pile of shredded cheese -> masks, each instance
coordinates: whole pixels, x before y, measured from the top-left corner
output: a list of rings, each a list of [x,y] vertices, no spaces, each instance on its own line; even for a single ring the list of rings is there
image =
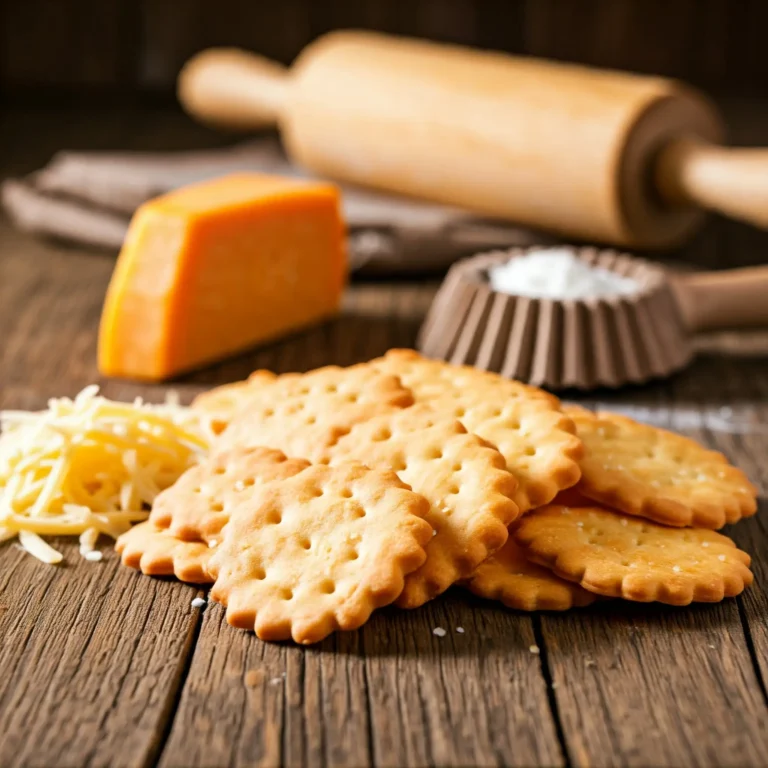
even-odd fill
[[[43,540],[41,535],[79,535],[81,554],[88,559],[99,560],[102,554],[94,548],[101,533],[116,538],[136,522],[147,519],[153,499],[207,453],[212,434],[201,414],[170,401],[163,405],[148,405],[137,399],[133,404],[110,401],[98,395],[98,386],[84,388],[74,399],[51,399],[46,412],[6,411],[0,413],[0,541],[16,538],[24,549],[46,563],[59,563],[63,556]]]

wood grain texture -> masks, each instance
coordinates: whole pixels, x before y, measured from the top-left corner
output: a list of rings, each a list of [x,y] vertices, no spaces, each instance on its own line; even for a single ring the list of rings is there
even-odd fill
[[[217,45],[244,46],[289,63],[307,43],[326,30],[341,28],[365,28],[603,66],[677,76],[710,89],[735,88],[759,93],[768,80],[768,71],[762,49],[768,8],[762,0],[595,0],[412,0],[286,0],[280,2],[223,0],[212,13],[204,0],[185,1],[183,13],[173,0],[104,0],[70,0],[66,5],[56,0],[5,0],[0,5],[0,84],[20,94],[44,86],[47,98],[58,89],[64,93],[82,90],[116,94],[161,91],[170,97],[178,70],[188,56],[203,48]]]
[[[575,765],[677,766],[682,765],[762,765],[768,744],[766,705],[745,640],[736,600],[713,606],[695,606],[680,611],[663,607],[608,604],[563,616],[542,617],[542,632],[555,685],[557,705],[571,762]]]
[[[83,561],[72,543],[55,542],[67,556],[67,566],[54,568],[39,562],[9,544],[0,549],[0,669],[0,766],[82,766],[86,765],[143,766],[153,764],[167,722],[173,711],[175,698],[192,644],[199,613],[189,605],[197,590],[168,581],[150,580],[122,567],[113,551],[100,564]]]
[[[220,605],[208,607],[184,691],[160,765],[166,768],[181,766],[253,765],[359,766],[364,765],[560,765],[563,761],[550,711],[540,657],[528,650],[535,642],[531,619],[455,594],[415,612],[381,610],[361,631],[333,636],[313,648],[268,644],[226,625]],[[444,638],[432,633],[437,626],[446,630]]]

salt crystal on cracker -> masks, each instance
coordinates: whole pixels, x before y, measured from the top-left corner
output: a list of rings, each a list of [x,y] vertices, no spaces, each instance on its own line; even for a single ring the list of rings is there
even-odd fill
[[[333,466],[310,466],[291,477],[245,490],[210,562],[210,570],[216,580],[210,596],[227,607],[227,620],[235,626],[254,631],[262,640],[292,639],[299,643],[315,643],[337,629],[350,630],[362,626],[375,608],[391,603],[402,592],[405,575],[419,567],[425,560],[424,546],[431,536],[431,527],[423,518],[430,506],[423,497],[409,490],[391,471],[375,470],[353,461]],[[351,543],[350,533],[359,534],[360,538]]]
[[[514,499],[522,513],[551,501],[559,491],[573,486],[581,476],[578,461],[582,454],[582,442],[575,436],[573,422],[560,411],[559,400],[541,390],[491,373],[466,366],[457,366],[426,358],[411,350],[391,350],[382,358],[371,361],[370,365],[381,371],[394,374],[412,391],[417,403],[424,403],[436,410],[457,417],[467,429],[496,446],[506,460],[508,468],[519,483]]]
[[[586,453],[580,463],[582,476],[577,488],[580,493],[611,508],[671,526],[689,526],[717,529],[751,515],[757,510],[756,490],[741,470],[730,465],[722,454],[707,449],[690,439],[656,427],[634,421],[626,416],[604,412],[595,414],[578,407],[565,407],[585,445]],[[621,458],[620,462],[607,469],[607,456]]]
[[[519,516],[519,510],[514,501],[516,482],[500,453],[475,435],[469,434],[458,420],[423,405],[415,405],[410,408],[375,417],[354,427],[327,450],[324,461],[332,463],[352,459],[383,469],[393,468],[403,482],[428,499],[430,506],[426,519],[436,532],[426,545],[427,561],[407,578],[405,588],[396,603],[399,607],[416,608],[444,591],[455,582],[470,575],[479,564],[505,543],[508,537],[507,526]]]
[[[725,536],[706,529],[674,528],[622,515],[597,506],[574,509],[574,516],[563,517],[556,506],[546,506],[525,516],[514,528],[514,537],[530,559],[545,566],[561,577],[579,584],[588,591],[607,596],[643,602],[657,601],[675,605],[686,605],[694,601],[715,602],[741,593],[754,579],[749,569],[750,557]],[[584,523],[583,527],[576,526],[576,516]],[[701,546],[704,541],[709,545],[705,550]]]

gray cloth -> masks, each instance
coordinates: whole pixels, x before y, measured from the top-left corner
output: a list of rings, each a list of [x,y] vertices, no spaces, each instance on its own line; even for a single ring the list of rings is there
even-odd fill
[[[288,162],[276,140],[262,138],[221,149],[172,153],[59,152],[45,168],[24,178],[6,180],[2,186],[2,205],[16,225],[31,232],[89,246],[116,249],[121,246],[131,214],[146,200],[180,186],[237,171],[257,171],[296,176],[308,176]],[[458,258],[482,250],[549,242],[546,236],[503,222],[486,220],[457,209],[350,186],[342,185],[344,212],[348,226],[352,269],[373,273],[388,274],[442,270]]]

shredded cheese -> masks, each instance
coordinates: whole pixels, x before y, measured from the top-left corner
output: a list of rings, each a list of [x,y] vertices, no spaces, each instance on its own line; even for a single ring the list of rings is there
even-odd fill
[[[96,541],[102,533],[116,539],[134,523],[147,519],[153,499],[206,454],[213,435],[209,421],[199,412],[170,401],[163,405],[148,405],[138,399],[132,404],[111,401],[98,395],[98,386],[92,385],[73,398],[50,399],[46,412],[0,411],[0,542],[16,538],[25,550],[45,563],[60,563],[63,556],[43,540],[40,535],[79,535],[81,555],[95,561]]]

